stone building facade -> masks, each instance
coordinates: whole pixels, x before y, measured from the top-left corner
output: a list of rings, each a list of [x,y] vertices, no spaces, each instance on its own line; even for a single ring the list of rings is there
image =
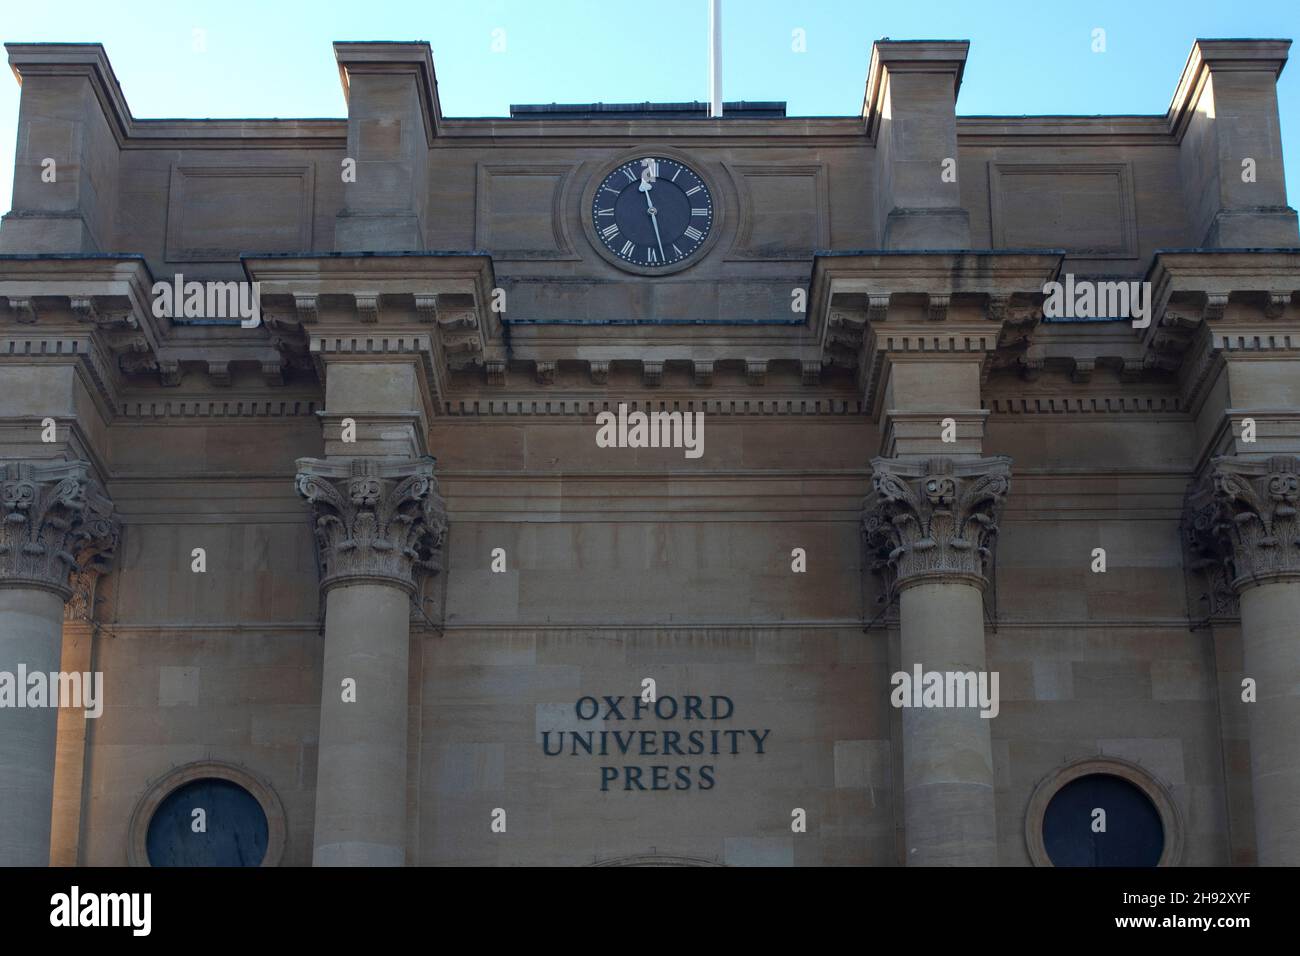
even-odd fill
[[[347,119],[136,120],[99,45],[8,44],[22,86],[13,208],[0,227],[0,671],[102,673],[102,710],[0,707],[0,864],[96,865],[158,862],[160,808],[194,782],[228,781],[260,810],[262,864],[465,865],[528,864],[1027,865],[1055,863],[1050,807],[1072,782],[1101,776],[1133,789],[1154,814],[1159,864],[1300,864],[1300,237],[1285,193],[1275,86],[1289,41],[1213,40],[1195,43],[1165,116],[957,117],[966,42],[879,42],[873,47],[861,116],[789,119],[774,105],[705,118],[686,108],[523,109],[507,120],[443,117],[429,47],[415,43],[336,43]],[[602,190],[668,217],[679,170],[708,197],[697,244],[669,265],[663,244],[610,243]],[[998,674],[998,712],[891,705],[896,675],[917,669]],[[602,421],[639,412],[700,416],[699,450],[597,442]],[[1051,284],[1137,283],[1150,292],[1147,314],[1051,314]],[[258,283],[257,321],[158,304],[163,283]]]

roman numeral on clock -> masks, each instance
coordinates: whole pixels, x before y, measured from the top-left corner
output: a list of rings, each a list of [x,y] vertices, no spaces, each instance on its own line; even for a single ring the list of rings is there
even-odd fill
[[[693,208],[691,212],[692,216],[708,216],[710,211],[706,208]]]
[[[617,224],[612,224],[601,230],[602,236],[607,240],[611,240],[619,234],[619,228]]]
[[[658,262],[655,250],[651,247],[647,247],[647,261],[652,264],[656,264]]]
[[[600,217],[613,216],[614,212],[613,206],[608,208],[598,209],[596,214]]]
[[[702,186],[697,185],[692,188],[686,191],[686,196],[691,196],[698,192],[702,190]]]
[[[687,228],[685,231],[685,236],[694,241],[697,241],[703,237],[703,233],[692,226]]]
[[[636,177],[627,167],[621,168],[621,170],[628,180],[629,183],[635,181]]]
[[[620,255],[627,257],[634,247],[631,241],[626,241],[620,251]]]

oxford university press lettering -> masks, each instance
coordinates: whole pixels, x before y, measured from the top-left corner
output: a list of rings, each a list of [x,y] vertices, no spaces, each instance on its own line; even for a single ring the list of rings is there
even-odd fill
[[[680,698],[667,695],[649,701],[639,696],[583,696],[574,703],[574,713],[579,723],[602,722],[600,729],[578,730],[542,730],[540,743],[546,757],[581,756],[596,758],[669,757],[688,758],[751,755],[763,757],[771,728],[698,727],[690,722],[715,724],[732,719],[735,707],[732,699],[724,695],[686,695]],[[717,784],[715,763],[602,763],[599,767],[601,792],[617,789],[627,791],[712,790]],[[681,728],[632,729],[609,726],[609,722],[639,721],[652,719],[661,723],[681,722]]]

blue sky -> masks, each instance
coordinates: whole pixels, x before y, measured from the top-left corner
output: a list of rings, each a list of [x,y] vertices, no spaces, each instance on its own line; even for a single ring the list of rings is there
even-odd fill
[[[448,116],[505,115],[510,103],[705,100],[707,96],[707,0],[441,0],[146,2],[61,1],[56,4],[6,2],[0,25],[2,41],[97,41],[104,44],[135,117],[343,117],[346,112],[330,43],[335,40],[428,40],[432,45],[443,109]],[[1300,38],[1300,0],[1153,0],[1114,2],[994,0],[959,2],[816,0],[724,0],[724,95],[727,100],[785,100],[790,115],[850,115],[860,112],[872,40],[886,36],[895,39],[970,39],[972,46],[957,107],[959,114],[1160,114],[1165,111],[1193,40],[1198,37]],[[1278,85],[1291,196],[1300,193],[1300,45]],[[0,210],[10,205],[19,86],[0,77]],[[1106,30],[1106,52],[1092,52],[1092,30]],[[792,51],[792,30],[804,30],[807,52]]]

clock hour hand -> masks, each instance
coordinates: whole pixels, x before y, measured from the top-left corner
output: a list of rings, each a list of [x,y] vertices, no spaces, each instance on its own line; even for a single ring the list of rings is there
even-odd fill
[[[643,182],[640,189],[644,190],[645,197],[647,202],[648,212],[651,218],[659,248],[661,261],[666,261],[666,257],[662,246],[662,242],[657,223],[657,212],[651,200],[649,191],[651,184],[647,182]]]

